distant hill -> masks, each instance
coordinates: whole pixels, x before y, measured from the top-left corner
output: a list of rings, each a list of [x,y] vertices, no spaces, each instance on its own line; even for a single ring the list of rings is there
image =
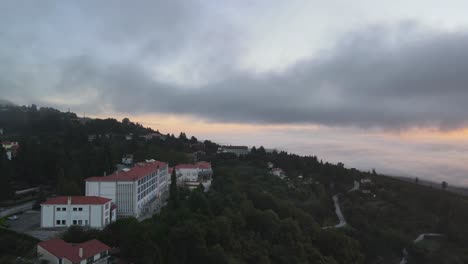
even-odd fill
[[[15,104],[8,100],[4,99],[0,99],[0,105],[1,107],[10,106],[15,106]]]
[[[451,186],[449,182],[446,189],[446,190],[455,193],[466,196],[468,196],[468,189],[467,187],[457,186]],[[441,189],[441,183],[434,182],[429,180],[419,179],[418,184],[436,189]],[[396,178],[404,181],[411,182],[415,183],[415,178],[403,177],[394,177]]]

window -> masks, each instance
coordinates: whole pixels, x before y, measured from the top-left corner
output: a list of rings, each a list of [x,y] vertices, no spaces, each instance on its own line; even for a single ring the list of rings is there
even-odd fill
[[[62,211],[66,211],[66,208],[64,207],[62,207]]]
[[[85,220],[85,225],[88,225],[88,220]]]
[[[62,208],[58,207],[57,206],[56,211],[61,211],[61,209]]]
[[[77,211],[77,208],[73,208],[73,211]]]
[[[66,225],[66,220],[61,220],[61,224],[63,225]]]
[[[60,220],[56,220],[56,225],[60,225]]]
[[[77,220],[73,220],[73,225],[76,225],[77,224]]]
[[[78,208],[78,211],[83,211],[83,208]]]
[[[83,223],[83,221],[82,220],[78,220],[78,225],[82,225]]]

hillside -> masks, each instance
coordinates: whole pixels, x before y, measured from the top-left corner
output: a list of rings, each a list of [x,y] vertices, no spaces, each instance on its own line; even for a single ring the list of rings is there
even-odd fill
[[[344,168],[344,164],[331,164],[320,160],[314,156],[300,156],[283,152],[266,153],[262,147],[245,156],[237,157],[229,153],[217,154],[217,145],[209,141],[200,142],[181,133],[178,137],[168,135],[148,140],[139,136],[157,132],[126,120],[82,120],[72,113],[64,113],[50,108],[10,107],[0,115],[1,123],[5,131],[2,140],[17,140],[21,147],[17,156],[10,161],[3,158],[1,164],[1,202],[12,200],[12,193],[17,187],[44,185],[50,187],[50,193],[68,195],[83,193],[82,179],[112,172],[123,155],[134,154],[136,160],[155,158],[174,164],[191,161],[193,152],[203,150],[205,154],[200,158],[213,163],[214,177],[210,191],[179,189],[171,194],[168,205],[150,219],[140,222],[133,218],[120,219],[106,227],[103,231],[87,230],[73,227],[63,236],[66,241],[76,242],[97,238],[109,245],[121,249],[117,257],[136,263],[341,263],[399,263],[404,259],[409,263],[468,263],[468,201],[466,197],[439,189],[427,187],[377,174]],[[1,246],[5,257],[23,256],[27,250]],[[337,201],[347,223],[337,228],[332,227],[338,223],[333,197],[338,197]],[[282,179],[271,174],[268,167],[269,162],[284,170],[287,176]],[[420,234],[434,233],[442,235],[413,242]],[[0,235],[0,245],[16,239],[8,232],[8,236]],[[24,243],[31,249],[32,242]]]

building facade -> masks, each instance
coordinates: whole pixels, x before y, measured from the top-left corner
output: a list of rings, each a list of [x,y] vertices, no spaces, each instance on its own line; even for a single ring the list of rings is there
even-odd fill
[[[153,206],[160,206],[164,201],[168,195],[168,180],[170,176],[168,172],[168,167],[167,163],[153,160],[148,160],[145,162],[136,163],[134,167],[125,169],[108,176],[100,177],[93,177],[86,179],[86,196],[99,196],[111,199],[117,205],[117,217],[128,217],[130,216],[139,217],[146,212],[150,211]]]
[[[110,223],[116,220],[116,208],[112,205],[111,199],[93,196],[62,196],[51,198],[41,204],[41,227],[45,228],[66,227],[73,225],[87,226],[92,228],[101,229]]]
[[[211,185],[211,181],[213,172],[211,165],[212,164],[208,162],[202,161],[194,164],[180,164],[175,166],[176,174],[178,185],[182,185],[187,187],[191,189],[198,187],[200,183],[207,189]]]
[[[37,248],[37,254],[40,261],[46,261],[51,264],[105,264],[109,263],[109,255],[110,247],[95,239],[83,243],[75,244],[67,243],[60,239],[52,239],[38,243]]]
[[[15,157],[18,152],[18,151],[20,147],[19,143],[17,142],[4,141],[3,143],[2,141],[2,147],[4,148],[8,159],[10,160],[14,157]]]
[[[221,146],[223,147],[219,147],[217,151],[218,154],[223,153],[232,153],[236,155],[237,156],[247,155],[250,153],[248,147],[246,146]]]

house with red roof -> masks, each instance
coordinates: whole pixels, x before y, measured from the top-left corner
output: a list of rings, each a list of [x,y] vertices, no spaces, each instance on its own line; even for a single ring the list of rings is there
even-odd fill
[[[193,164],[180,164],[175,166],[176,174],[179,185],[183,185],[188,187],[191,189],[198,187],[200,183],[203,184],[206,190],[210,187],[213,172],[212,168],[211,163],[205,161],[201,161]]]
[[[41,221],[40,226],[43,228],[47,228],[68,227],[72,225],[76,225],[85,226],[98,229],[101,229],[110,223],[116,220],[116,208],[111,199],[95,196],[60,196],[47,199],[45,202],[41,203]]]
[[[136,163],[134,167],[130,168],[126,168],[108,176],[92,177],[86,179],[86,196],[98,196],[110,199],[117,207],[117,217],[126,217],[133,216],[137,218],[144,214],[153,210],[159,205],[163,203],[168,195],[168,182],[170,175],[168,172],[168,163],[154,160],[147,160],[143,162]]]
[[[37,254],[40,261],[46,261],[51,264],[86,264],[88,263],[99,264],[109,263],[109,252],[111,248],[98,240],[94,239],[79,244],[68,243],[60,239],[52,239],[38,243],[37,248]]]

